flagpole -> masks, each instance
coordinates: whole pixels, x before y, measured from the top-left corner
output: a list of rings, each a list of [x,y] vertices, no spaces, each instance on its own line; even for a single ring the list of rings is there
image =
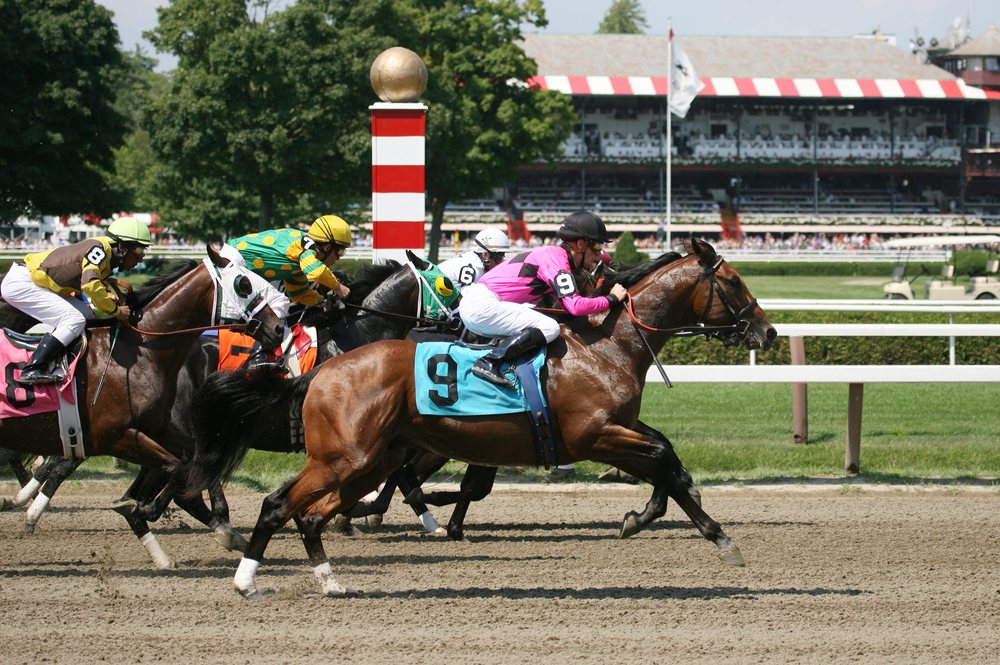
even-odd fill
[[[668,17],[667,81],[666,122],[666,223],[666,238],[667,244],[666,251],[672,251],[672,231],[671,227],[672,217],[672,177],[671,173],[672,159],[672,113],[670,107],[670,99],[672,91],[672,17]]]

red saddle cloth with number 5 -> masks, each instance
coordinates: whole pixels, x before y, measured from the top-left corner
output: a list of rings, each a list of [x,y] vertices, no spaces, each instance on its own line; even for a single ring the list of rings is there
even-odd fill
[[[0,362],[4,368],[0,381],[2,392],[0,399],[0,419],[29,416],[42,413],[58,411],[60,406],[60,394],[63,402],[74,405],[73,377],[81,352],[70,352],[71,358],[62,360],[66,367],[65,378],[61,383],[28,385],[17,382],[21,371],[29,362],[40,336],[16,333],[5,328],[0,336]]]

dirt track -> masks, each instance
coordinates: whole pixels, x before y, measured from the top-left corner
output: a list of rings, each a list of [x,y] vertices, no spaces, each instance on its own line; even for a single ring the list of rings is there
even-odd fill
[[[365,592],[361,599],[321,599],[295,533],[283,530],[272,543],[257,582],[278,592],[262,602],[245,602],[230,587],[237,558],[219,548],[207,533],[190,531],[191,518],[170,517],[156,527],[164,548],[181,564],[177,572],[156,572],[119,517],[103,507],[124,488],[112,482],[64,488],[33,536],[22,535],[23,511],[0,513],[0,611],[3,617],[0,662],[285,662],[460,663],[555,662],[888,662],[907,663],[996,662],[1000,619],[1000,492],[892,493],[705,491],[705,506],[743,550],[748,566],[728,568],[671,504],[666,520],[628,541],[615,539],[621,516],[646,502],[642,489],[569,494],[496,494],[470,511],[468,544],[421,537],[405,507],[394,505],[383,531],[350,538],[327,536],[326,543],[340,581]],[[248,535],[262,495],[239,491],[232,496],[234,522]],[[14,485],[3,483],[0,488],[8,496]]]

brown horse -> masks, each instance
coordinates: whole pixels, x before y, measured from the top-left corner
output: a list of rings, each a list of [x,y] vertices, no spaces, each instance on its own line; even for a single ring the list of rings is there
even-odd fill
[[[549,346],[546,363],[548,403],[559,434],[558,456],[563,460],[592,460],[612,465],[653,484],[653,495],[643,514],[628,513],[622,532],[633,533],[663,513],[667,496],[682,508],[705,538],[715,543],[724,563],[743,565],[741,551],[692,499],[680,474],[680,462],[658,434],[637,426],[646,372],[652,362],[651,351],[657,351],[671,335],[702,333],[757,349],[768,349],[777,334],[738,274],[705,243],[694,241],[692,254],[682,258],[672,253],[615,275],[603,288],[619,282],[630,290],[631,306],[613,308],[610,313],[575,320],[564,326],[561,338]],[[414,371],[415,344],[402,340],[370,344],[329,362],[298,381],[308,385],[303,408],[308,460],[299,475],[265,499],[251,541],[234,579],[236,590],[247,598],[256,595],[255,573],[273,533],[293,517],[325,595],[343,595],[347,590],[335,581],[321,539],[322,526],[373,488],[398,462],[406,445],[412,445],[476,464],[512,466],[536,464],[535,440],[524,414],[462,418],[422,416],[416,410]],[[238,399],[221,393],[205,396],[213,407]],[[244,390],[255,390],[254,381],[240,381]]]
[[[209,263],[192,263],[146,289],[139,295],[142,317],[135,325],[122,326],[113,336],[109,327],[92,330],[87,353],[75,373],[82,430],[79,435],[82,445],[81,456],[110,455],[172,473],[180,467],[184,440],[171,425],[170,412],[175,398],[178,373],[201,331],[218,323],[220,316],[245,328],[269,350],[281,343],[283,324],[264,300],[264,280],[243,268],[233,265],[211,246],[208,250]],[[64,455],[57,414],[50,413],[0,420],[0,447],[46,455]],[[164,566],[169,561],[151,536],[143,541],[156,562]],[[169,488],[161,500],[169,501],[174,488]]]

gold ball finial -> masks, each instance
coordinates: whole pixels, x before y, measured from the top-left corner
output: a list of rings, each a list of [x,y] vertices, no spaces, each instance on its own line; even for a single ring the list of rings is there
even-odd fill
[[[428,79],[428,73],[425,65],[419,55],[408,49],[396,46],[388,49],[379,54],[373,62],[370,71],[371,84],[377,96],[384,102],[414,102],[425,90]]]

